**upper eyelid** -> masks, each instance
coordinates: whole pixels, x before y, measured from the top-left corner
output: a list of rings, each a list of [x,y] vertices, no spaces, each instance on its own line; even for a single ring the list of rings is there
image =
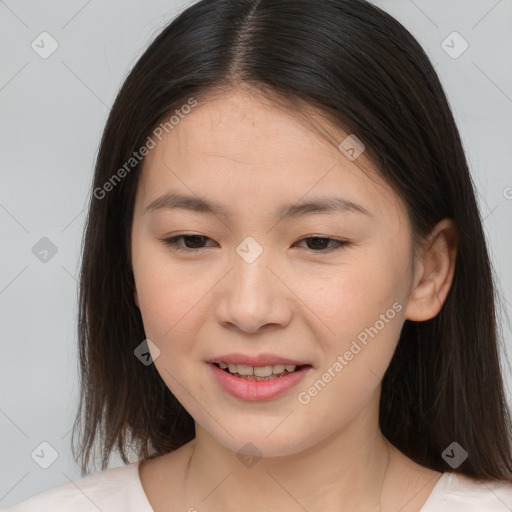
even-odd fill
[[[198,234],[194,233],[188,234],[190,233],[181,233],[179,234],[170,236],[163,239],[165,241],[181,238],[198,237],[204,238],[208,240],[213,240],[213,239],[205,235]],[[304,236],[298,240],[301,241],[311,239],[322,239],[340,242],[341,243],[348,243],[348,240],[340,239],[339,240],[335,238],[323,235],[307,235],[309,236]]]

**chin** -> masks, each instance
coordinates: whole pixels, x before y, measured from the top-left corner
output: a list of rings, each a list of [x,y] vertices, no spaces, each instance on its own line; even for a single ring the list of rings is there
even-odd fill
[[[229,425],[228,430],[229,434],[216,425],[213,432],[209,428],[209,433],[221,445],[235,453],[241,458],[245,456],[260,457],[280,457],[294,455],[316,444],[317,440],[312,436],[310,428],[301,432],[287,430],[285,426],[286,420],[279,426],[280,420],[273,418],[263,422],[251,421],[252,425],[249,429],[244,421],[241,425]],[[287,428],[294,427],[290,422]]]

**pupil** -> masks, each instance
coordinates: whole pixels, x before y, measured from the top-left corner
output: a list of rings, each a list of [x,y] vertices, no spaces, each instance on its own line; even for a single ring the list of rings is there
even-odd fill
[[[329,241],[329,240],[324,238],[320,238],[316,237],[317,238],[311,238],[307,241],[309,245],[313,245],[312,249],[322,249],[326,248],[325,243],[326,245]],[[320,244],[319,246],[315,244]]]
[[[189,247],[189,245],[190,239],[194,239],[192,243],[193,246],[194,244],[195,243],[201,245],[201,241],[198,242],[197,239],[201,239],[204,238],[203,236],[199,235],[189,235],[184,238],[186,247],[189,248],[198,248],[196,247]]]

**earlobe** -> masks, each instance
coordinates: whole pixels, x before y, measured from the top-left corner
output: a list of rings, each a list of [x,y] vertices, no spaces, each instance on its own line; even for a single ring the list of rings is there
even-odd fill
[[[458,237],[454,222],[450,219],[443,219],[433,229],[419,258],[414,278],[413,288],[406,309],[405,318],[414,321],[426,321],[436,316],[442,308],[448,294],[454,276]]]

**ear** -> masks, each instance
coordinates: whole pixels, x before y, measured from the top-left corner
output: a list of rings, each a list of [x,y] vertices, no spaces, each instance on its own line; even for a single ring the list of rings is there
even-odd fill
[[[442,308],[453,280],[458,241],[457,231],[454,222],[450,219],[443,219],[434,228],[428,237],[425,244],[421,250],[417,260],[413,282],[413,288],[405,312],[405,318],[414,321],[426,321],[436,316]]]

